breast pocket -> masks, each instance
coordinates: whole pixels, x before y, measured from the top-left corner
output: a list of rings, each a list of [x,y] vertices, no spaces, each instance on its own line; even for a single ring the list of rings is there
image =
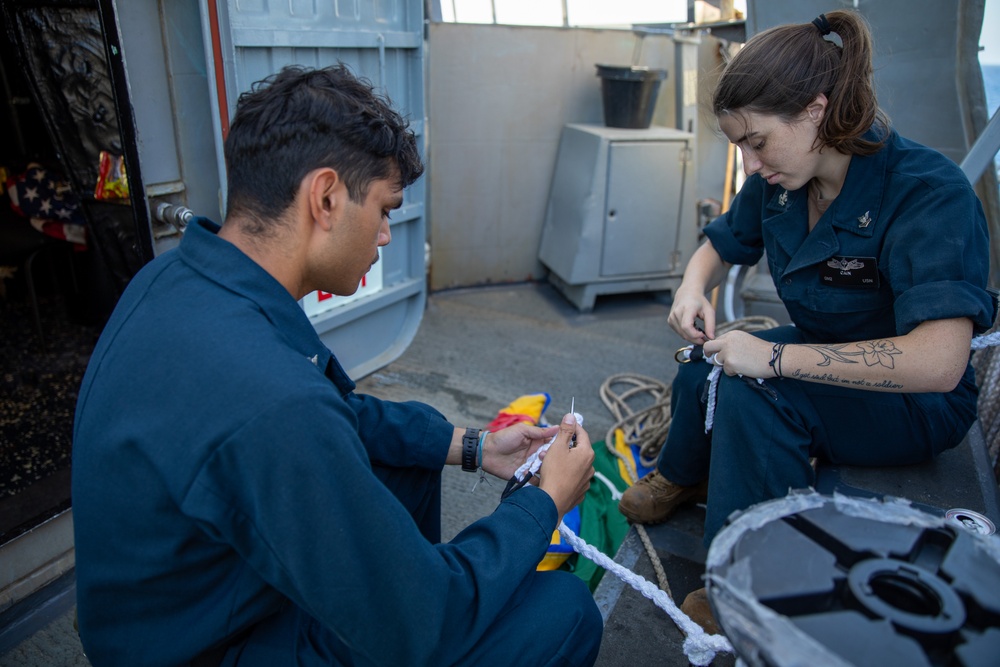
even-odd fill
[[[892,292],[884,282],[878,288],[834,286],[822,284],[818,275],[815,281],[805,292],[799,305],[800,315],[804,328],[808,327],[821,338],[833,342],[842,342],[887,337],[895,334],[895,323]]]

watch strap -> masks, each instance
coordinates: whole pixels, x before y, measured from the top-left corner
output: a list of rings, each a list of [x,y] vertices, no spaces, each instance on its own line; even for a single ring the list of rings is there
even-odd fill
[[[462,470],[468,472],[476,472],[478,468],[477,457],[477,453],[479,442],[480,429],[472,428],[467,428],[462,440],[462,447],[461,460]]]

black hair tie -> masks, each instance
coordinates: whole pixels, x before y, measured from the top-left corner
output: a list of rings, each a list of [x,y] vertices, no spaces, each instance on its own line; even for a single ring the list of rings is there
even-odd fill
[[[811,22],[816,26],[822,36],[830,35],[831,31],[831,28],[829,23],[825,14],[822,14]]]

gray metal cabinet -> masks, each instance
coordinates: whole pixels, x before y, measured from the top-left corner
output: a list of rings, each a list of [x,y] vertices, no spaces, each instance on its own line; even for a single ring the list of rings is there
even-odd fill
[[[681,212],[670,204],[683,202],[684,168],[688,141],[680,138],[654,141],[611,141],[608,151],[609,158],[604,239],[600,275],[604,277],[672,271],[673,267],[669,251],[674,249],[677,222],[671,218]]]
[[[669,128],[621,129],[594,125],[570,124],[563,129],[538,257],[550,271],[549,279],[579,310],[591,310],[598,294],[673,290],[679,283],[683,258],[689,257],[697,243],[696,213],[694,197],[693,134]]]

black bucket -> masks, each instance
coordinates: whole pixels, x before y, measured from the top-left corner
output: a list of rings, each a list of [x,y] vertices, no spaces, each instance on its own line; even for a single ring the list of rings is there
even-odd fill
[[[601,77],[601,82],[605,125],[609,127],[637,129],[644,129],[650,127],[660,84],[667,76],[667,70],[635,66],[612,66],[597,64],[597,76]]]

